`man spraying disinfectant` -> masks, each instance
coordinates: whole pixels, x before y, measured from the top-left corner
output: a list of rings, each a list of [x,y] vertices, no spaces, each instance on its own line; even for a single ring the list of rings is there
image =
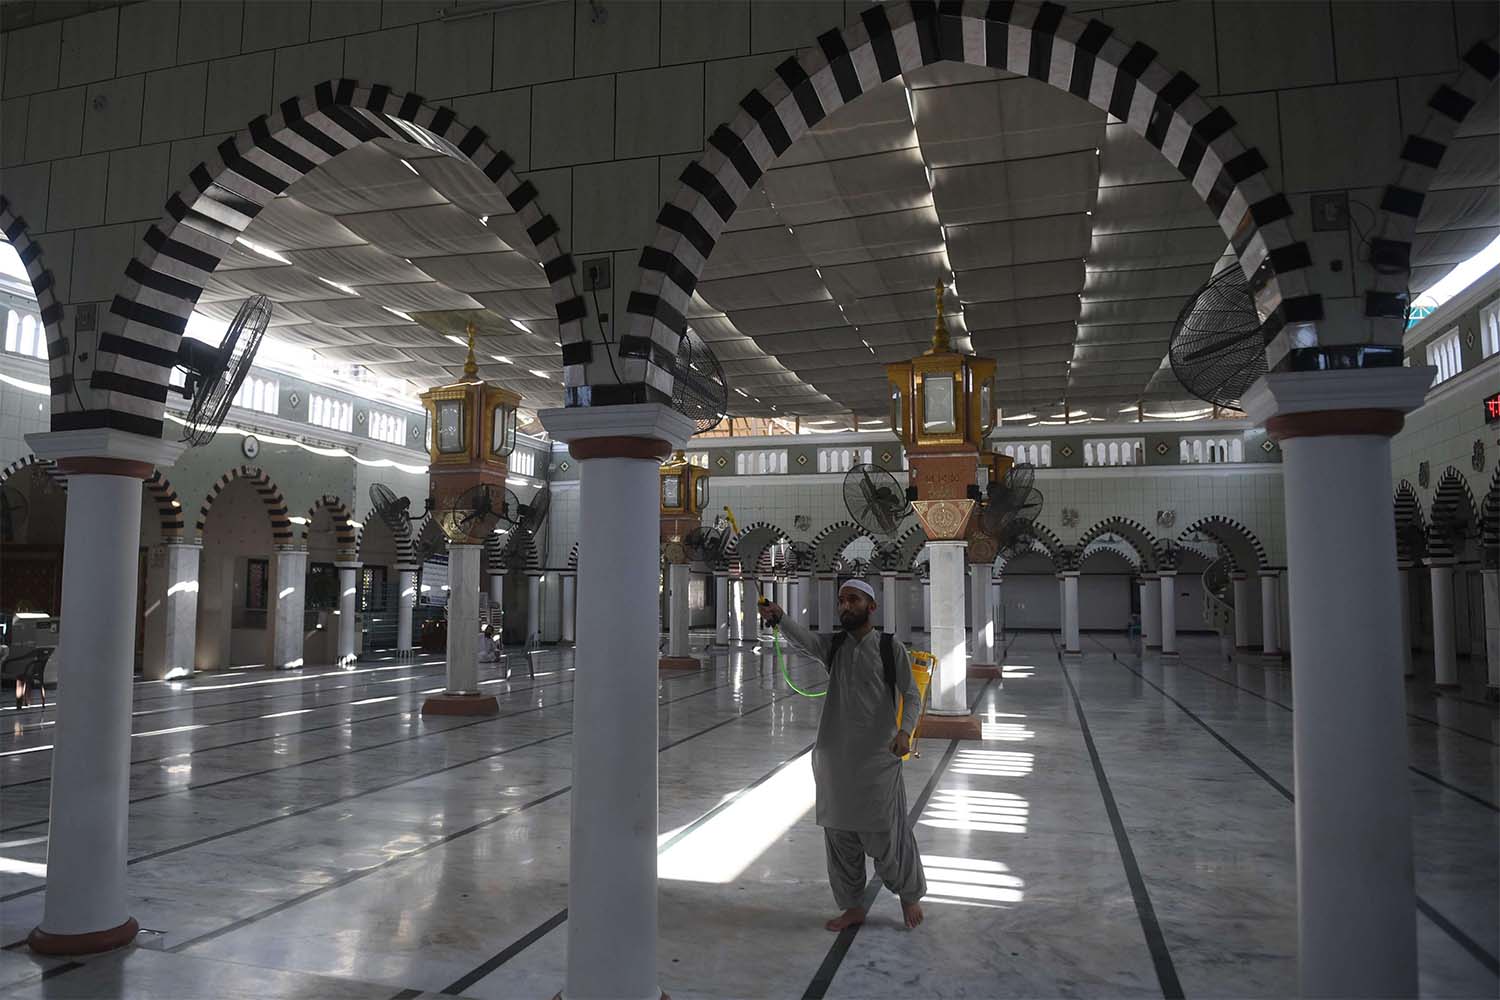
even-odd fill
[[[784,617],[784,609],[773,603],[762,603],[759,614],[766,623],[780,627],[795,646],[826,664],[830,679],[812,758],[816,790],[816,823],[824,829],[829,878],[835,900],[843,912],[824,925],[833,932],[865,922],[866,855],[886,887],[900,898],[906,927],[914,928],[924,919],[919,901],[927,892],[924,872],[914,833],[908,824],[906,797],[900,760],[908,753],[921,710],[921,697],[905,647],[893,637],[873,629],[870,618],[877,606],[874,590],[862,580],[848,580],[840,586],[838,597],[839,618],[844,631],[825,638]],[[899,726],[894,711],[899,694],[901,707]]]

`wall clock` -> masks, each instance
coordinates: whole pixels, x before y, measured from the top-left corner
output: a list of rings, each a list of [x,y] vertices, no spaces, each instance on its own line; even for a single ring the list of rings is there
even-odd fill
[[[259,449],[259,443],[257,438],[252,435],[247,435],[242,440],[242,453],[248,459],[254,459],[258,455]]]

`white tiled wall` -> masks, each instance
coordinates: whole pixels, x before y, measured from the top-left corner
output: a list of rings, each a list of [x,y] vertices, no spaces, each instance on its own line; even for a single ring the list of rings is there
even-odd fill
[[[1402,432],[1392,440],[1392,489],[1403,479],[1409,480],[1423,502],[1424,513],[1429,511],[1434,491],[1445,467],[1452,466],[1465,476],[1476,503],[1481,503],[1500,460],[1500,425],[1486,425],[1483,418],[1482,399],[1500,390],[1500,361],[1489,361],[1407,417]],[[1483,444],[1482,470],[1472,468],[1473,447],[1477,440]],[[1419,485],[1418,466],[1424,461],[1429,462],[1429,480],[1426,488]]]
[[[31,453],[24,439],[25,434],[49,430],[48,396],[21,389],[7,382],[0,382],[0,468]],[[6,374],[21,381],[45,385],[47,380],[46,364],[6,353],[0,361]]]

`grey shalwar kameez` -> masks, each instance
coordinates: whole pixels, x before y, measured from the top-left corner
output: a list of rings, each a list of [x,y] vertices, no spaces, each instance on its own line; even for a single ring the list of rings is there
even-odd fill
[[[872,629],[862,638],[847,636],[830,667],[829,691],[824,702],[812,761],[816,790],[816,822],[824,828],[830,883],[837,903],[843,910],[861,906],[866,883],[865,855],[869,855],[882,882],[905,903],[917,902],[926,892],[925,876],[914,834],[909,825],[900,758],[890,751],[897,729],[892,693],[885,680],[880,653],[880,632]],[[893,639],[897,688],[903,695],[902,731],[913,733],[920,713],[920,694],[911,673],[909,656],[903,644]],[[815,634],[787,617],[779,625],[786,636],[803,651],[826,664],[832,637]]]

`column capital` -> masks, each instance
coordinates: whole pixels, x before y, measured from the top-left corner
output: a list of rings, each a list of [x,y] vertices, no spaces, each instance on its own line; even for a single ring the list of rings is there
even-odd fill
[[[74,430],[39,432],[25,435],[26,443],[38,457],[56,461],[64,472],[128,476],[147,479],[155,468],[171,466],[186,448],[186,443],[147,437],[113,428],[83,428]]]
[[[544,410],[538,414],[544,426],[553,438],[567,443],[571,454],[581,462],[592,458],[619,457],[659,461],[673,450],[683,448],[697,427],[694,420],[659,402],[598,407],[573,407]]]
[[[1364,435],[1392,436],[1401,430],[1405,414],[1421,406],[1436,371],[1430,366],[1416,366],[1312,372],[1273,372],[1261,378],[1245,393],[1243,404],[1247,414],[1275,440],[1306,436],[1341,436]]]
[[[1246,581],[1250,578],[1248,572],[1242,571],[1233,571],[1230,575],[1232,581]]]
[[[1071,569],[1069,570],[1065,570],[1059,574],[1061,578],[1065,579],[1070,578],[1077,578],[1081,576],[1081,570]]]
[[[356,561],[335,561],[335,567],[340,570],[357,570],[362,568],[362,562]]]

